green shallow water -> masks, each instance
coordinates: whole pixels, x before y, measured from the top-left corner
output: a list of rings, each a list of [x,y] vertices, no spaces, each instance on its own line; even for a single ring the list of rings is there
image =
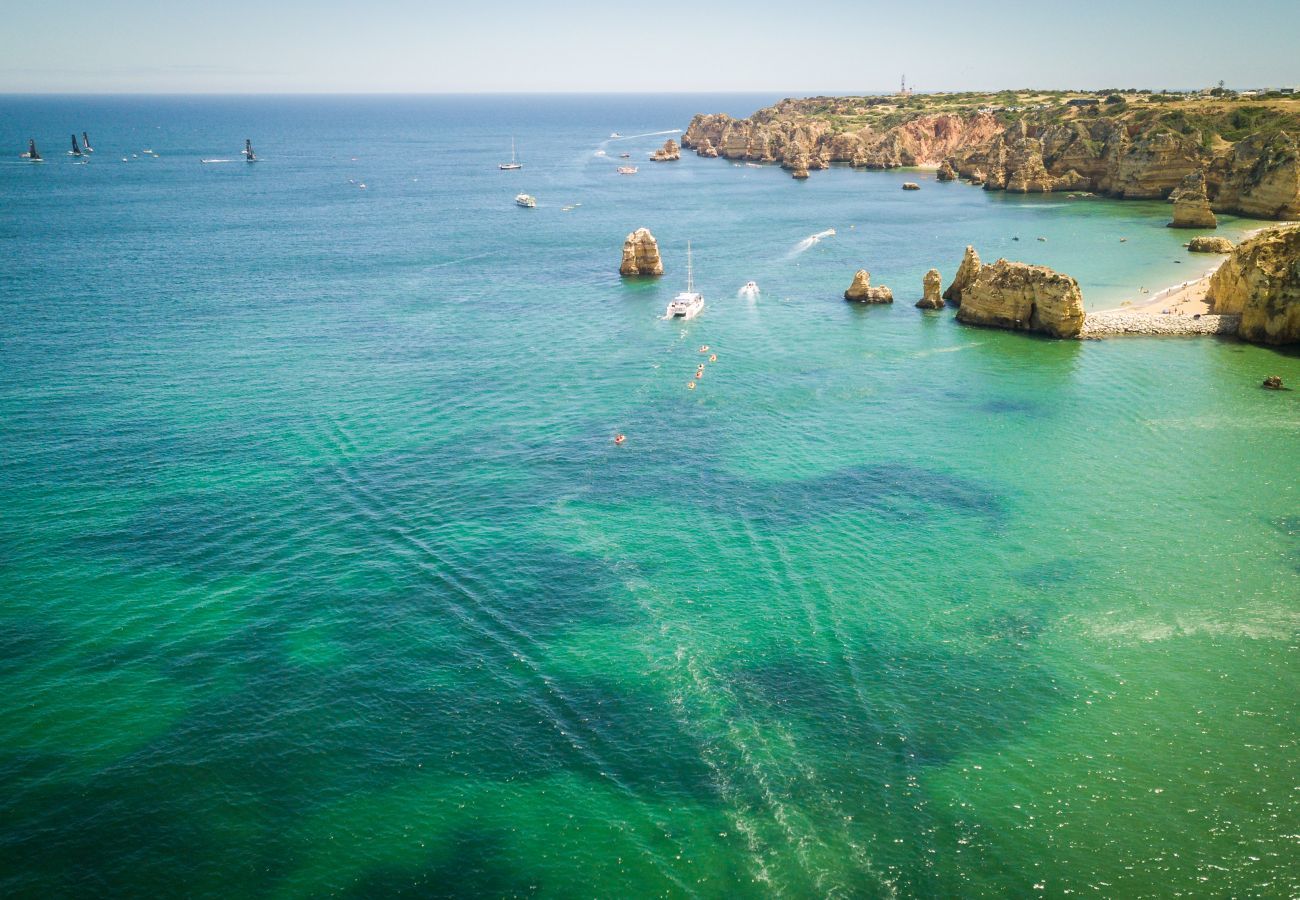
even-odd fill
[[[0,358],[0,649],[0,882],[6,894],[597,896],[1290,896],[1297,893],[1297,626],[1300,622],[1300,400],[1257,387],[1267,373],[1300,385],[1300,357],[1213,338],[1062,343],[967,327],[911,307],[926,268],[951,276],[965,245],[1070,271],[1095,308],[1196,273],[1162,204],[1005,197],[908,173],[823,172],[798,185],[781,172],[689,158],[618,179],[604,136],[679,128],[701,108],[744,114],[773,98],[3,100],[0,121],[25,134],[87,121],[98,151],[91,165],[0,166]],[[661,282],[624,283],[614,274],[622,235],[643,224],[658,234],[670,272]],[[680,281],[687,238],[709,306],[688,324],[658,320]],[[859,265],[896,291],[893,307],[852,307],[837,298]],[[200,164],[249,132],[264,159],[258,165]],[[522,174],[494,169],[513,130],[525,155]],[[685,389],[706,344],[719,356],[694,391]],[[539,196],[536,211],[511,205],[520,188]],[[624,142],[640,158],[663,136]],[[753,302],[735,293],[751,277],[763,287]]]

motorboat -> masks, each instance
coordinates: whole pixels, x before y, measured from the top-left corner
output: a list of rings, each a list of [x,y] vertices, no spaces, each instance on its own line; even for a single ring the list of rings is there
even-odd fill
[[[625,152],[619,154],[620,158],[627,159],[631,157],[630,153]]]
[[[610,134],[610,139],[617,139],[623,137],[620,133],[615,131]]]
[[[750,280],[741,288],[741,293],[752,297],[753,296],[758,294],[760,290],[757,282]]]
[[[515,143],[513,136],[512,141],[511,162],[499,164],[499,170],[517,170],[522,169],[522,163],[517,162]]]
[[[532,196],[525,193],[520,193],[515,198],[515,203],[519,206],[527,208],[532,208],[536,207],[536,199]]]
[[[637,166],[628,165],[617,167],[617,173],[623,175],[633,175],[637,174],[638,170]]]
[[[704,307],[704,299],[701,293],[694,290],[691,247],[688,241],[688,277],[686,290],[681,292],[667,305],[666,318],[673,319],[691,319],[700,313]]]

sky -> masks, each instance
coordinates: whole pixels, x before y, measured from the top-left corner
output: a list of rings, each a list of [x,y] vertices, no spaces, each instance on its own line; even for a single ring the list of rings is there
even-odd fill
[[[0,93],[681,92],[877,93],[895,90],[902,75],[920,91],[1020,88],[1199,88],[1223,81],[1233,88],[1300,85],[1300,0],[1224,3],[1220,0],[1091,0],[1085,3],[936,0],[925,5],[825,0],[814,2],[646,0],[486,0],[263,0],[170,0],[16,0],[7,6],[0,35]]]

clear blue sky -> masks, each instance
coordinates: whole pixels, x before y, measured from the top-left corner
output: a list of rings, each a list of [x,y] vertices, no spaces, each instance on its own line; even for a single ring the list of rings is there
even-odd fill
[[[870,92],[894,89],[902,72],[920,90],[1026,87],[1201,87],[1223,80],[1234,87],[1300,84],[1300,0],[1263,0],[1259,2],[1111,0],[1067,4],[997,0],[883,4],[827,0],[817,2],[618,0],[431,0],[263,0],[172,0],[16,0],[7,4],[0,33],[0,92],[276,92],[679,91]]]

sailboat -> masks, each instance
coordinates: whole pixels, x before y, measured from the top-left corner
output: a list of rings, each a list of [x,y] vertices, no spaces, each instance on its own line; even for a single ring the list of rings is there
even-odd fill
[[[71,142],[72,148],[69,152],[69,154],[79,158],[83,155],[78,143],[75,133],[71,135]]]
[[[82,143],[84,152],[89,153],[93,153],[94,151],[89,141],[87,133],[83,130],[82,139]]]
[[[513,136],[512,139],[512,143],[511,162],[499,164],[499,170],[515,170],[522,169],[522,163],[517,162],[515,143]]]
[[[245,157],[247,162],[254,162],[258,160],[251,145],[251,139],[246,139],[246,144],[245,148],[242,152]]]
[[[42,158],[37,149],[33,139],[29,139],[29,152],[24,155],[32,161],[42,161]]]
[[[687,319],[693,318],[701,312],[704,306],[704,299],[701,293],[695,291],[693,283],[693,274],[691,248],[690,242],[688,240],[688,278],[686,290],[678,294],[668,305],[665,316],[670,319],[678,318]]]

